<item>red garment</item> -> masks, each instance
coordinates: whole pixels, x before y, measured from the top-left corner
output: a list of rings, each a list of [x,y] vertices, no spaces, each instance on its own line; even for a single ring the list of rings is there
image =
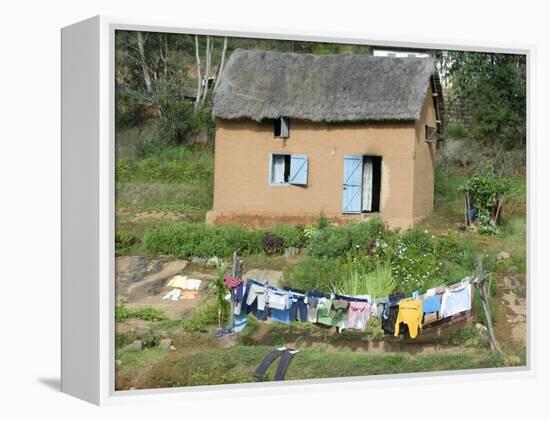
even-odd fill
[[[241,283],[242,285],[242,280],[240,279],[235,278],[229,275],[225,275],[224,278],[224,280],[228,288],[232,289],[238,287]]]

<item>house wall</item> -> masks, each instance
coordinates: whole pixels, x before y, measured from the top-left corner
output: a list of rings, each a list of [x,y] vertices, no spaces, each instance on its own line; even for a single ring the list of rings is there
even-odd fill
[[[285,140],[273,137],[273,122],[256,123],[250,120],[216,120],[214,200],[213,209],[207,216],[207,222],[221,224],[237,223],[252,226],[266,226],[278,223],[309,223],[316,220],[321,211],[335,222],[345,222],[372,216],[372,214],[354,215],[341,214],[344,155],[371,155],[382,156],[381,216],[390,226],[409,227],[418,211],[412,194],[426,183],[415,186],[414,177],[416,170],[414,159],[417,146],[415,127],[414,123],[371,124],[357,123],[337,124],[315,123],[292,120],[290,126],[290,137]],[[269,184],[270,153],[284,153],[305,154],[309,157],[308,187],[290,185],[274,186]],[[418,202],[424,206],[428,196],[424,195]]]
[[[428,87],[428,93],[422,110],[420,119],[415,122],[415,149],[414,172],[413,219],[416,221],[423,218],[433,210],[434,200],[434,176],[435,162],[436,144],[426,143],[425,125],[436,127],[436,115],[432,100],[432,90]]]

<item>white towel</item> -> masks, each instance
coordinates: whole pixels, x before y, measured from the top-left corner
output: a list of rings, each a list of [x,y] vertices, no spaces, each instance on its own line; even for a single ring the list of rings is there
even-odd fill
[[[163,300],[165,300],[169,299],[173,301],[177,301],[179,299],[181,292],[182,291],[178,288],[175,288],[173,289],[163,297]]]
[[[177,275],[170,280],[166,285],[170,287],[183,289],[188,290],[198,290],[202,282],[201,280],[197,279],[188,279],[187,276]]]

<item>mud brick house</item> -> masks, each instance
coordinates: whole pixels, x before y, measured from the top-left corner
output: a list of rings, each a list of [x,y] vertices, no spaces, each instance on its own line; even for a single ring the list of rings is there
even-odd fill
[[[402,58],[347,55],[315,55],[258,51],[236,50],[231,56],[224,70],[214,100],[213,114],[215,118],[215,171],[213,208],[207,215],[207,222],[218,224],[243,224],[249,226],[268,226],[280,223],[309,223],[315,221],[321,212],[335,222],[343,223],[379,215],[392,227],[409,227],[432,211],[434,196],[434,162],[437,142],[441,131],[441,89],[433,60],[429,58]]]

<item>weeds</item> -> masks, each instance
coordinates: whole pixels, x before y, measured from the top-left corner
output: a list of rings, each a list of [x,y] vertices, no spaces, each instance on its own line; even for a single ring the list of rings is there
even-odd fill
[[[367,272],[360,272],[355,264],[350,266],[339,284],[334,284],[333,289],[338,293],[355,296],[360,295],[370,295],[373,297],[384,297],[395,291],[397,284],[393,278],[391,264],[387,261],[382,262],[378,261],[374,263],[374,269]]]
[[[115,308],[115,322],[121,322],[125,321],[129,319],[138,319],[150,321],[161,321],[167,319],[166,314],[162,311],[154,308],[148,307],[141,308],[137,309],[130,309],[123,305],[116,305]]]

